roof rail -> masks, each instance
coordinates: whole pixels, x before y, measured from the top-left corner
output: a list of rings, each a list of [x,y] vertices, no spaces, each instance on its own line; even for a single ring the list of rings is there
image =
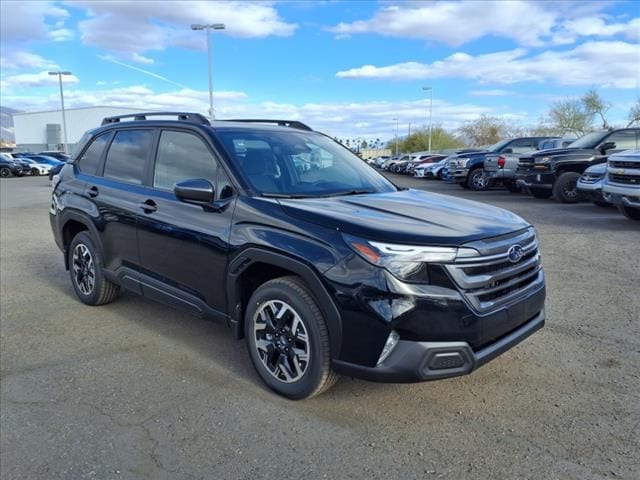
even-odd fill
[[[222,121],[234,122],[257,123],[261,123],[276,124],[280,126],[288,127],[303,130],[309,131],[313,131],[311,127],[301,122],[293,120],[262,119],[226,119]]]
[[[105,125],[115,123],[119,123],[122,119],[133,118],[134,121],[146,120],[149,116],[175,116],[179,120],[199,124],[210,125],[209,120],[204,116],[198,113],[182,112],[141,112],[139,113],[126,114],[106,117],[102,120],[102,125]]]

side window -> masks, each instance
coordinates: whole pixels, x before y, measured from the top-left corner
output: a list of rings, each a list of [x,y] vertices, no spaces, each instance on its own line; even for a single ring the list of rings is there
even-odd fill
[[[507,148],[511,148],[514,153],[523,153],[528,152],[536,148],[536,141],[529,139],[521,139],[523,140],[518,140],[511,143]]]
[[[145,164],[151,148],[154,136],[153,130],[123,130],[117,132],[108,151],[105,163],[104,173],[104,177],[132,184],[143,184],[144,178]]]
[[[98,166],[103,153],[108,143],[110,136],[109,132],[96,138],[84,152],[82,156],[78,159],[77,164],[80,171],[89,175],[96,175]]]
[[[173,190],[175,184],[184,180],[198,178],[204,178],[215,184],[216,178],[217,162],[202,139],[191,133],[165,130],[161,134],[156,159],[154,177],[154,187],[166,190]],[[220,194],[220,190],[215,190]]]
[[[614,133],[605,139],[606,143],[612,142],[616,146],[611,148],[615,150],[619,150],[638,149],[638,143],[637,132],[631,130],[627,130]]]

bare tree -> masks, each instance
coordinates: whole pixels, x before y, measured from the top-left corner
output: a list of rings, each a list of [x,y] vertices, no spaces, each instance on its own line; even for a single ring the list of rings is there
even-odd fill
[[[636,123],[640,126],[640,96],[636,101],[636,103],[631,106],[627,119],[628,119],[628,122],[627,127],[629,127]]]
[[[549,113],[549,121],[551,129],[561,134],[572,133],[578,135],[583,135],[592,129],[594,112],[587,110],[583,101],[579,99],[566,100],[555,102],[551,107]]]
[[[458,130],[461,137],[468,143],[472,145],[481,145],[492,144],[507,136],[509,128],[505,121],[497,117],[483,115],[477,119],[466,123]]]
[[[598,115],[602,122],[602,129],[608,129],[609,125],[605,117],[605,115],[612,106],[610,102],[605,101],[595,89],[591,89],[585,93],[581,99],[585,109],[588,112],[593,116]]]

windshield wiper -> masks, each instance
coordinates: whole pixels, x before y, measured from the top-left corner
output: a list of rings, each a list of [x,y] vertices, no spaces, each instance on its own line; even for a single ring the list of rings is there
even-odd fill
[[[376,193],[375,191],[368,189],[355,189],[346,191],[340,192],[338,192],[326,195],[327,196],[347,196],[351,195],[368,194]]]
[[[280,198],[289,199],[304,198],[308,198],[312,197],[310,195],[298,194],[287,194],[281,193],[263,192],[260,196],[271,198]]]

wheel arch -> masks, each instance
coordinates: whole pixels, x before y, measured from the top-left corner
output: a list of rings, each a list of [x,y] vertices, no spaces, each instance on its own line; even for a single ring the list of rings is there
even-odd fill
[[[244,316],[249,299],[257,287],[266,281],[284,276],[293,275],[300,277],[309,288],[310,294],[315,298],[326,321],[329,332],[331,351],[332,355],[335,359],[339,354],[342,341],[342,326],[341,317],[334,302],[316,270],[302,260],[278,252],[256,247],[249,247],[237,255],[229,264],[229,273],[227,277],[227,300],[230,325],[236,338],[242,338],[244,334]]]
[[[74,237],[81,231],[88,231],[91,235],[93,240],[98,248],[102,249],[102,246],[99,234],[92,220],[85,214],[75,211],[66,211],[62,214],[61,225],[61,229],[65,267],[68,271],[69,267],[68,253],[69,247]]]

